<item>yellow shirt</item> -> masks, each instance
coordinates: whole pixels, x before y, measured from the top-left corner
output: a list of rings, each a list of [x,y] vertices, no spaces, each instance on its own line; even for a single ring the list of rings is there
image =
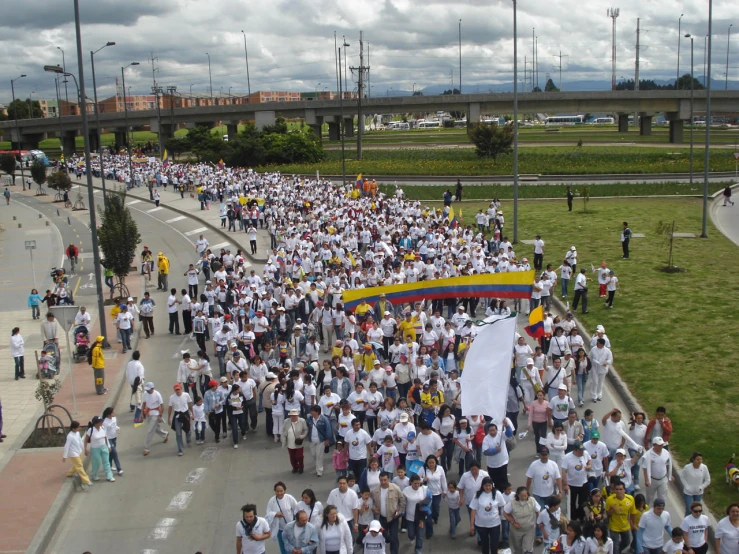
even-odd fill
[[[437,391],[433,396],[428,392],[422,392],[420,397],[421,399],[421,404],[423,408],[429,409],[435,406],[439,406],[444,403],[444,397],[442,391]]]
[[[113,320],[115,320],[120,312],[120,305],[116,304],[117,305],[114,305],[110,312],[110,315]]]
[[[404,340],[409,336],[415,340],[416,336],[415,326],[413,320],[406,320],[404,319],[398,326],[399,331],[401,332]]]
[[[625,495],[623,500],[619,500],[614,493],[608,497],[606,501],[606,509],[609,514],[609,519],[608,523],[609,529],[615,532],[624,532],[631,530],[630,516],[637,513],[634,500],[631,495]]]
[[[356,307],[355,311],[355,315],[358,317],[364,317],[365,314],[370,310],[371,306],[367,303],[361,304],[361,303]]]

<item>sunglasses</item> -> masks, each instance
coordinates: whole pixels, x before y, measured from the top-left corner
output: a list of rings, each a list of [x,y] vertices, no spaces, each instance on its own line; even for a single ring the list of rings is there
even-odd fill
[[[702,509],[695,509],[691,511],[694,513],[702,513]]]

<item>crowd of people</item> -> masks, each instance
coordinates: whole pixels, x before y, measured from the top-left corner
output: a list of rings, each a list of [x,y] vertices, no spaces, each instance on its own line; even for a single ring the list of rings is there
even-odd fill
[[[417,202],[359,187],[342,188],[326,182],[203,164],[163,166],[154,160],[140,167],[131,179],[126,164],[112,157],[105,169],[111,177],[156,190],[171,184],[180,193],[191,191],[203,210],[217,202],[224,229],[248,233],[254,254],[258,233],[269,233],[271,246],[267,263],[258,271],[239,249],[214,251],[203,236],[196,242],[194,259],[184,277],[188,288],[168,287],[169,260],[144,248],[141,258],[142,273],[156,271],[169,318],[169,334],[189,334],[198,347],[182,353],[168,401],[147,377],[137,351],[125,371],[131,388],[130,410],[148,425],[143,453],[149,455],[156,435],[166,443],[174,430],[179,456],[190,443],[193,428],[197,445],[228,440],[236,449],[260,429],[287,450],[293,475],[309,469],[321,477],[328,462],[338,484],[322,505],[309,488],[296,500],[279,481],[262,517],[254,504],[245,505],[236,527],[237,549],[243,553],[262,554],[265,539],[277,539],[282,554],[319,552],[350,554],[354,544],[398,554],[398,532],[405,531],[419,554],[440,519],[442,500],[447,503],[451,536],[456,538],[463,503],[469,516],[469,531],[486,554],[508,545],[514,553],[532,552],[538,542],[553,551],[581,554],[619,554],[630,547],[636,554],[670,554],[685,550],[706,554],[708,524],[700,501],[711,479],[698,451],[682,471],[686,517],[674,531],[664,510],[667,488],[676,473],[667,449],[673,426],[661,406],[649,420],[643,412],[624,415],[616,408],[597,420],[591,407],[603,400],[604,380],[614,363],[610,340],[600,325],[587,345],[570,311],[556,315],[551,300],[558,290],[566,300],[572,274],[575,278],[573,307],[587,312],[588,271],[595,271],[605,307],[612,307],[619,280],[605,262],[597,269],[583,268],[574,246],[553,263],[545,263],[543,239],[535,238],[532,267],[505,235],[505,220],[498,200],[475,217],[476,227],[458,225],[447,202],[443,210],[430,209]],[[541,305],[545,308],[544,335],[533,348],[519,335],[511,346],[512,367],[504,419],[461,413],[461,377],[468,349],[475,339],[477,317],[529,311]],[[531,270],[536,274],[530,299],[453,298],[394,305],[384,294],[347,311],[341,292],[382,286],[485,273]],[[526,483],[509,483],[509,451],[533,429],[535,458],[526,471]],[[720,554],[736,554],[739,505],[731,505],[716,534]],[[157,302],[148,294],[135,309],[151,319]],[[104,469],[111,481],[113,447]]]

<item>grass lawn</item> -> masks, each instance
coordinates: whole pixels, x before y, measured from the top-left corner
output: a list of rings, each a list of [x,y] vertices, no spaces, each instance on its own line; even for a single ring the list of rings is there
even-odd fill
[[[603,324],[612,343],[616,367],[644,408],[652,415],[657,405],[664,405],[675,427],[670,447],[683,466],[693,451],[701,451],[711,472],[712,482],[705,496],[716,515],[722,514],[727,503],[737,501],[736,490],[727,488],[724,479],[724,464],[736,450],[737,426],[736,408],[739,404],[739,388],[736,384],[735,340],[736,326],[731,303],[739,294],[739,258],[736,246],[727,239],[709,222],[707,239],[677,239],[674,248],[675,265],[685,269],[685,273],[669,274],[660,271],[667,257],[668,242],[654,233],[659,220],[676,223],[676,231],[701,233],[701,201],[696,199],[647,199],[643,200],[591,200],[588,214],[581,214],[582,204],[576,204],[573,212],[568,212],[564,202],[523,201],[519,205],[519,239],[533,239],[538,232],[545,242],[545,263],[559,264],[571,245],[577,245],[579,267],[597,266],[605,259],[619,278],[623,293],[617,293],[613,309],[608,311],[597,297],[597,284],[591,287],[589,314],[577,316],[591,334],[597,324]],[[632,239],[630,260],[622,260],[619,237],[622,221],[628,221],[633,232],[646,234],[646,239]],[[474,224],[473,214],[487,203],[464,205],[465,224]],[[502,201],[508,225],[505,234],[512,238],[512,202]],[[520,244],[516,250],[518,256],[533,257],[533,246]]]

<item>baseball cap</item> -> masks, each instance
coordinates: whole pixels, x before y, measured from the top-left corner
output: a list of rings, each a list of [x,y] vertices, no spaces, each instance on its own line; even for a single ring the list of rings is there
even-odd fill
[[[180,383],[176,383],[173,387],[174,390],[182,390],[182,385]]]
[[[558,390],[563,390],[567,391],[567,386],[563,383],[558,386]]]
[[[653,503],[653,507],[655,507],[659,506],[664,507],[665,505],[666,504],[664,499],[660,498],[656,498]]]
[[[592,431],[591,432],[591,439],[600,439],[601,437],[600,433],[598,430],[594,430]]]
[[[229,382],[228,381],[227,377],[224,376],[220,378],[220,382],[223,383]]]
[[[132,297],[128,297],[127,300],[128,302],[132,302],[133,300],[133,298]]]
[[[147,382],[145,385],[145,390],[150,390],[154,388],[154,383],[152,382]]]
[[[659,437],[653,437],[652,444],[654,445],[658,445],[662,446],[666,444],[662,437],[657,436]]]
[[[616,454],[620,454],[626,456],[626,452],[625,449],[621,448],[620,448],[616,450]]]
[[[406,413],[404,412],[399,415],[399,421],[402,422],[407,422],[409,419],[409,415]]]
[[[266,379],[275,379],[278,377],[272,372],[268,372],[265,376]]]
[[[578,450],[583,450],[583,446],[582,442],[578,441],[577,441],[573,443],[573,449]]]
[[[375,520],[373,520],[369,525],[369,531],[372,532],[380,532],[381,530],[381,525],[379,521]]]
[[[532,365],[534,364],[534,360],[531,358],[527,358],[526,361],[526,365]]]
[[[208,382],[208,387],[210,388],[218,385],[218,382],[212,379]]]
[[[597,325],[596,330],[598,332],[605,332],[603,325]]]

